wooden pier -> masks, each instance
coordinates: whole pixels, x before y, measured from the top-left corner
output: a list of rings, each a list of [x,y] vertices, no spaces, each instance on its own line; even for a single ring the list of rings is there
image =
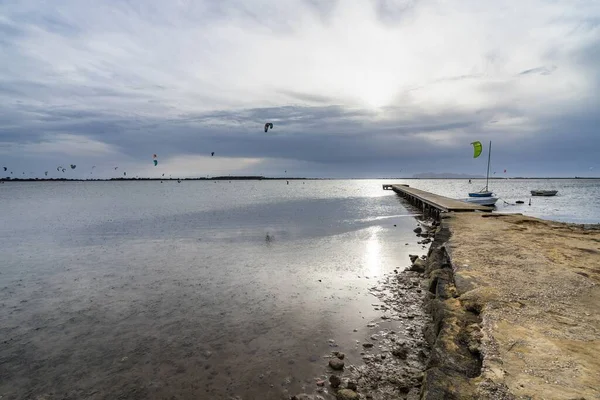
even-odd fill
[[[439,195],[418,189],[409,187],[409,185],[401,184],[397,185],[383,184],[383,190],[391,190],[408,200],[411,204],[421,209],[424,215],[433,217],[439,220],[440,213],[455,212],[473,212],[478,211],[487,212],[491,212],[494,208],[462,201]]]

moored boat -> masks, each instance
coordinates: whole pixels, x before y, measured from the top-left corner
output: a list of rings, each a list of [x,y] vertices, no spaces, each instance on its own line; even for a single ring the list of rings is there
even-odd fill
[[[488,189],[489,178],[489,174],[491,155],[491,140],[489,144],[488,158],[486,178],[486,184],[484,188],[477,192],[469,192],[468,195],[471,198],[488,198],[492,197],[493,193]],[[482,151],[482,145],[480,141],[476,141],[471,143],[474,148],[474,158],[478,158]]]
[[[554,196],[559,192],[556,190],[532,190],[531,193],[532,196]]]
[[[491,197],[471,197],[459,200],[466,202],[486,206],[495,206],[495,204],[498,200],[500,198],[493,196],[489,196]]]

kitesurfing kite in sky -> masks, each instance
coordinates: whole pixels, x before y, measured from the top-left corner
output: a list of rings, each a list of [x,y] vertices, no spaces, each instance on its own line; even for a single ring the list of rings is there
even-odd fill
[[[269,128],[272,129],[273,129],[273,124],[268,122],[267,122],[264,127],[264,131],[267,132]]]
[[[480,141],[476,141],[471,143],[473,145],[474,153],[474,158],[478,158],[482,151],[482,145]]]

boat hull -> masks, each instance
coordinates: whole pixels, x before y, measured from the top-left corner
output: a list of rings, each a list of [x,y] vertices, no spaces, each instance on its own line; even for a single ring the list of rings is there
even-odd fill
[[[470,197],[472,198],[461,199],[461,201],[485,206],[489,206],[491,207],[496,205],[494,204],[498,201],[498,197]]]
[[[545,196],[547,197],[556,195],[558,191],[554,190],[532,190],[531,193],[532,196]]]

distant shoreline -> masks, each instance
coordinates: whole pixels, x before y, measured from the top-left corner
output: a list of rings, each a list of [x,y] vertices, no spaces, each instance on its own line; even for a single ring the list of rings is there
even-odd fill
[[[225,181],[238,180],[285,180],[289,181],[296,180],[468,180],[485,180],[485,178],[390,178],[316,178],[294,177],[273,177],[251,176],[239,176],[221,177],[201,178],[112,178],[100,179],[54,178],[0,178],[1,182],[63,182],[67,181],[80,182],[91,182],[136,181]],[[580,180],[600,180],[600,177],[517,177],[513,178],[488,178],[491,180],[571,180],[575,179]]]

